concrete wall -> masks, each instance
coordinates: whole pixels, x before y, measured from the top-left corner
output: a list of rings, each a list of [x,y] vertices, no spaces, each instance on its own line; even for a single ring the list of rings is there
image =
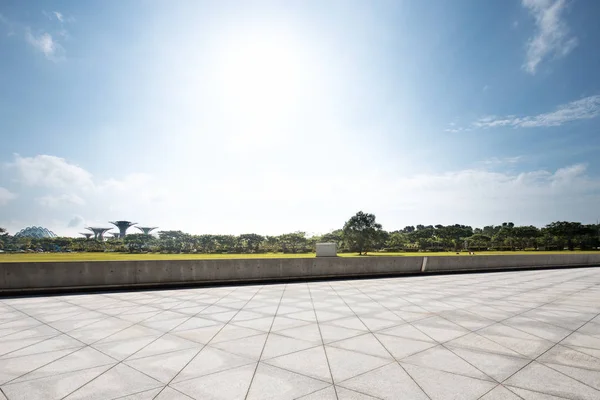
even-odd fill
[[[423,257],[390,257],[346,258],[332,257],[326,258],[269,259],[180,260],[88,262],[4,263],[0,263],[0,292],[30,289],[73,288],[94,287],[118,287],[219,282],[243,282],[311,278],[369,276],[416,273],[421,271]]]
[[[315,258],[281,259],[247,259],[143,261],[14,263],[0,263],[0,293],[20,292],[64,288],[110,288],[161,285],[228,282],[275,281],[316,278],[396,275],[448,271],[481,271],[499,269],[575,266],[600,266],[600,254],[557,254],[553,255],[473,256],[426,257],[418,256],[403,257]]]
[[[596,254],[563,254],[521,255],[512,255],[490,256],[483,255],[452,257],[427,257],[425,272],[457,271],[472,270],[519,269],[520,268],[541,268],[571,266],[600,266],[600,253]]]

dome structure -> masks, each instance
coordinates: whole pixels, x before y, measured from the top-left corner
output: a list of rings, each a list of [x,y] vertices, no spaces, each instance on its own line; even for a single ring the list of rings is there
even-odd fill
[[[23,229],[14,235],[17,237],[41,238],[50,238],[57,237],[57,235],[51,231],[43,227],[31,226],[33,227],[28,227]]]

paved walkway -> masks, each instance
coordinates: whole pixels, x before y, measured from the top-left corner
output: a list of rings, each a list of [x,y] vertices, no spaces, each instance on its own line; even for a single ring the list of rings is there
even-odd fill
[[[0,399],[18,400],[51,399],[175,399],[302,399],[306,400],[353,399],[480,399],[485,400],[600,399],[600,268],[398,278],[102,294],[0,299]]]

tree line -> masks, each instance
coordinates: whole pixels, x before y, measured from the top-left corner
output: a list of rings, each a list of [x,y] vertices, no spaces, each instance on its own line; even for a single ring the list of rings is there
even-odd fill
[[[372,214],[359,212],[346,222],[342,228],[322,235],[310,236],[303,232],[295,232],[274,236],[266,236],[254,233],[235,235],[191,234],[180,231],[159,231],[157,236],[142,234],[128,234],[123,239],[115,238],[99,241],[93,239],[65,237],[43,238],[14,237],[0,227],[0,250],[16,252],[42,251],[47,252],[63,251],[82,252],[150,252],[173,253],[240,254],[280,253],[313,253],[318,242],[335,242],[339,252],[430,252],[461,251],[572,250],[600,250],[600,224],[584,224],[577,222],[560,221],[551,223],[541,228],[533,226],[517,226],[511,222],[477,228],[466,225],[425,225],[407,226],[399,230],[385,231]]]

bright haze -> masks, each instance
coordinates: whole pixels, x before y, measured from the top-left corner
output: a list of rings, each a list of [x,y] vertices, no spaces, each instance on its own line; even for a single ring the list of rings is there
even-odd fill
[[[339,227],[358,210],[374,213],[387,231],[417,224],[466,224],[478,226],[508,222],[541,226],[558,219],[594,223],[600,214],[600,3],[594,0],[432,1],[25,1],[0,1],[0,225],[13,233],[28,225],[43,226],[61,235],[75,235],[86,226],[110,226],[107,221],[126,220],[193,233],[246,233],[277,234],[298,230],[320,234]]]

